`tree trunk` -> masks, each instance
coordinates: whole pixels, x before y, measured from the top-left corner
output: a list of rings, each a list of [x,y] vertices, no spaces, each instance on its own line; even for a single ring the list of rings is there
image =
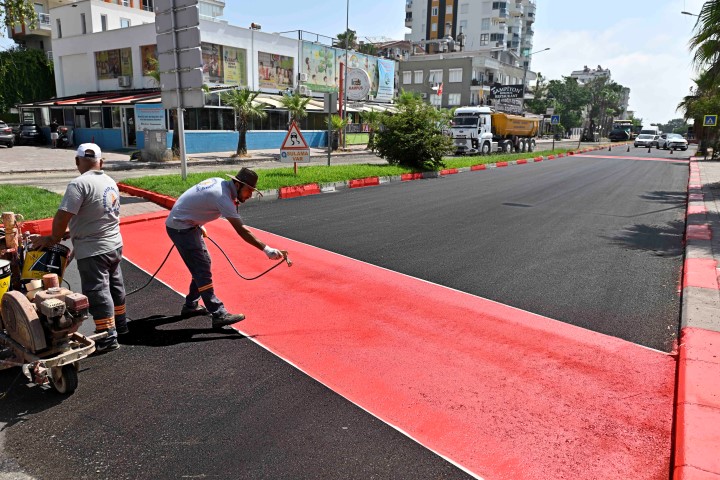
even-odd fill
[[[239,123],[239,136],[237,150],[237,155],[246,155],[247,153],[246,132],[247,134],[247,122],[242,120]]]

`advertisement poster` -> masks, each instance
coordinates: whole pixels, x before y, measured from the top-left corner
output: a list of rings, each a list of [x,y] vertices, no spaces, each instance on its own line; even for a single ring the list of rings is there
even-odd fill
[[[136,131],[153,130],[165,130],[165,110],[161,104],[135,104]]]
[[[246,66],[247,50],[233,47],[224,46],[222,47],[223,55],[224,83],[230,85],[235,85],[243,87],[247,86],[247,70]]]
[[[373,57],[355,52],[350,52],[348,58],[348,64],[350,68],[358,68],[366,71],[371,81],[370,94],[376,95],[378,88],[377,57]],[[338,60],[344,62],[344,51],[337,50],[338,54]]]
[[[293,86],[294,66],[294,58],[275,54],[262,52],[258,52],[258,68],[259,86],[262,88],[285,90]]]
[[[157,45],[146,45],[140,47],[141,58],[143,75],[148,75],[149,71],[150,72],[156,69],[153,65],[153,60],[157,61],[158,58],[157,53]]]
[[[220,45],[202,42],[201,46],[203,66],[203,82],[209,84],[218,84],[223,82],[222,49]]]
[[[126,48],[119,50],[111,50],[95,52],[96,74],[99,80],[111,79],[116,78],[121,75],[125,75],[132,76],[131,48]]]
[[[332,92],[338,90],[338,77],[335,48],[303,41],[302,54],[303,61],[301,67],[301,72],[307,75],[307,80],[305,83],[312,91],[323,92]]]
[[[393,60],[379,59],[377,60],[378,70],[378,87],[376,97],[377,100],[389,101],[393,98],[395,77],[395,63]]]

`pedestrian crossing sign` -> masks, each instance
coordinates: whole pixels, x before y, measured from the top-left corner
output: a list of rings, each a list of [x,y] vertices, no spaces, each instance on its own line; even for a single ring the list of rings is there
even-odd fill
[[[552,115],[551,118],[551,125],[559,125],[560,123],[560,115]]]
[[[707,126],[711,127],[716,126],[718,125],[717,120],[718,122],[718,115],[705,115],[704,117],[704,121],[703,126]]]

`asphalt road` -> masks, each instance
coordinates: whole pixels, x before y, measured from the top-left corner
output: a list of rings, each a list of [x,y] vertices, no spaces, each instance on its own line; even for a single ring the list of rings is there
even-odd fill
[[[540,163],[449,176],[439,179],[398,183],[244,207],[244,219],[249,225],[393,270],[666,352],[671,350],[679,328],[679,291],[688,172],[686,162],[630,160],[621,157],[688,159],[687,153],[637,149],[616,146],[612,151],[594,151],[586,157],[570,157]]]

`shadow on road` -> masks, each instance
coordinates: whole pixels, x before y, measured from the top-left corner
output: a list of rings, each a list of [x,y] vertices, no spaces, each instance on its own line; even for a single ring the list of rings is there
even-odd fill
[[[131,345],[157,347],[162,347],[186,343],[193,343],[220,340],[242,340],[246,337],[230,327],[218,330],[210,328],[210,317],[195,317],[191,323],[185,328],[177,326],[173,328],[159,328],[164,326],[174,324],[178,322],[188,320],[180,316],[153,315],[148,317],[133,320],[128,323],[130,332],[120,337],[119,342],[124,345]],[[208,324],[205,328],[199,327],[203,323]]]
[[[668,257],[681,256],[683,253],[683,238],[685,222],[681,220],[676,220],[663,225],[655,225],[637,224],[628,226],[617,235],[604,237],[612,242],[613,244],[636,250],[640,250],[649,252],[657,256]]]

